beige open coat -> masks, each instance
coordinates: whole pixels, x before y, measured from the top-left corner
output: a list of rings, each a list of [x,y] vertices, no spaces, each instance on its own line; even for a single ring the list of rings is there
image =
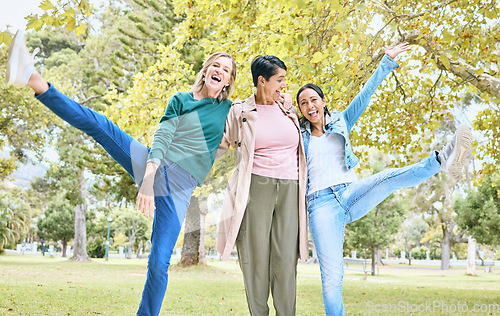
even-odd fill
[[[257,109],[255,103],[255,93],[247,99],[234,101],[227,116],[224,135],[218,150],[217,156],[222,155],[231,146],[237,151],[237,161],[235,169],[229,180],[221,215],[217,240],[217,251],[222,254],[222,259],[227,261],[236,241],[249,197],[249,191],[255,146],[255,131],[257,119]],[[300,135],[298,154],[299,177],[299,254],[301,259],[305,260],[309,257],[307,227],[306,201],[307,169],[303,141]],[[296,108],[286,111],[282,108],[283,112],[292,120],[297,128],[297,132],[301,135]]]

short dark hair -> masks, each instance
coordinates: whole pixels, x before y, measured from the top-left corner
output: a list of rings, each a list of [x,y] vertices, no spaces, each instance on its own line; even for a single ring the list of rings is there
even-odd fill
[[[299,97],[302,92],[307,89],[312,89],[317,92],[320,98],[324,100],[324,94],[320,87],[312,83],[308,83],[300,88],[297,93],[296,98],[297,104],[300,111],[300,108]],[[302,116],[299,119],[300,125],[304,127],[306,122],[308,122],[308,121],[301,112]],[[324,111],[324,115],[330,115],[330,113],[328,109],[325,104]]]
[[[271,77],[277,73],[278,68],[284,69],[286,72],[287,68],[285,63],[276,56],[268,55],[257,55],[253,60],[251,64],[251,69],[253,80],[254,86],[257,87],[258,83],[258,77],[263,76],[267,81]]]

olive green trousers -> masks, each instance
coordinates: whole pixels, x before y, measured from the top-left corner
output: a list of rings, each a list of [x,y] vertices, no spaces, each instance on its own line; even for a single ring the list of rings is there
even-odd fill
[[[269,315],[268,298],[270,289],[277,316],[284,316],[295,315],[296,303],[296,270],[299,256],[298,241],[298,191],[298,180],[291,180],[270,178],[252,174],[249,196],[249,201],[245,211],[236,243],[238,254],[239,263],[243,273],[246,295],[250,314],[254,316]]]

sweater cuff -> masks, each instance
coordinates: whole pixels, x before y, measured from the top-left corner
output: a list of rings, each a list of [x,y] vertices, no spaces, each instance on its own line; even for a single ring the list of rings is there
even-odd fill
[[[164,159],[164,156],[161,150],[157,149],[151,149],[148,155],[147,160],[150,161],[152,159],[156,159],[160,160],[160,161]]]
[[[381,63],[385,64],[392,68],[392,69],[396,69],[399,68],[400,65],[390,57],[386,54],[384,54],[384,58],[383,56]]]
[[[150,162],[154,163],[159,166],[161,165],[161,159],[157,158],[149,158],[147,161],[148,164]]]

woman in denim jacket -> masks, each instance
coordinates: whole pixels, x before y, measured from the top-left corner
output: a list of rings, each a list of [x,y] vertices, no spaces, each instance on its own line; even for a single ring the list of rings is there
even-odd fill
[[[325,310],[327,315],[344,315],[342,292],[343,268],[343,244],[346,224],[361,218],[395,191],[402,188],[415,186],[441,171],[446,171],[455,176],[459,175],[463,166],[463,159],[470,150],[472,140],[470,129],[463,125],[459,127],[452,141],[439,152],[435,151],[427,158],[416,164],[396,169],[389,169],[358,181],[353,168],[357,165],[358,159],[353,153],[348,134],[369,103],[371,96],[387,75],[399,66],[393,59],[401,52],[408,50],[408,43],[387,50],[379,66],[360,92],[343,112],[335,111],[330,115],[327,109],[323,93],[319,87],[313,84],[308,84],[299,89],[297,96],[297,102],[303,115],[302,132],[307,162],[308,174],[307,203],[310,229],[316,248],[320,265]]]

